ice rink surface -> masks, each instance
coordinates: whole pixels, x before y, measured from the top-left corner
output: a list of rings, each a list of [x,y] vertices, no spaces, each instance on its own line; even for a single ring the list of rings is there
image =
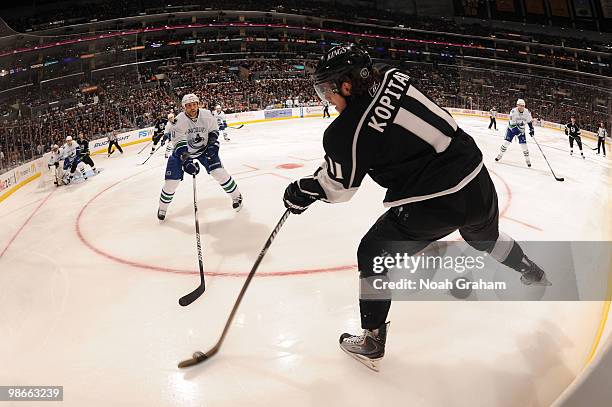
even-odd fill
[[[0,204],[0,385],[64,385],[64,406],[327,406],[331,405],[476,406],[548,406],[584,367],[595,341],[602,314],[601,302],[393,302],[386,355],[379,373],[372,372],[343,353],[337,345],[341,332],[359,332],[356,250],[361,237],[384,211],[382,200],[385,192],[367,177],[354,199],[344,204],[317,203],[301,216],[290,216],[261,265],[220,353],[205,364],[183,371],[175,365],[196,350],[206,350],[216,341],[240,288],[269,233],[284,211],[281,196],[289,181],[313,172],[322,160],[321,136],[330,119],[310,118],[247,125],[230,133],[232,141],[222,143],[221,158],[244,195],[244,209],[235,214],[230,199],[213,179],[203,172],[197,178],[200,218],[207,284],[206,294],[187,308],[180,307],[176,300],[196,287],[199,281],[195,245],[191,178],[184,179],[162,224],[155,218],[166,163],[161,151],[143,166],[149,150],[137,155],[143,144],[126,148],[124,155],[92,157],[105,171],[87,181],[59,188],[35,180]],[[569,155],[566,137],[557,131],[536,127],[536,135],[556,173],[566,181],[556,183],[535,144],[529,143],[533,167],[526,168],[520,147],[514,142],[500,163],[493,162],[505,133],[505,122],[500,122],[500,132],[487,131],[488,119],[457,117],[460,126],[477,139],[500,198],[500,228],[518,240],[610,240],[610,162],[585,146],[586,160]],[[20,401],[19,406],[38,405]]]

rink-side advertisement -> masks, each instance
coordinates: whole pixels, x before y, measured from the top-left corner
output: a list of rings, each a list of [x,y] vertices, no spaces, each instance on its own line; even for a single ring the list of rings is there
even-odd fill
[[[464,241],[412,242],[372,242],[363,248],[367,260],[359,258],[368,264],[363,268],[373,270],[368,276],[362,274],[360,281],[360,298],[366,300],[440,301],[451,300],[482,301],[536,301],[540,300],[555,301],[603,301],[607,299],[612,261],[612,242],[604,241],[532,241],[518,242],[524,253],[544,270],[551,285],[547,286],[526,285],[521,282],[521,274],[497,261],[489,253],[476,250]]]
[[[149,127],[147,128],[139,129],[120,134],[117,135],[117,142],[123,147],[151,140],[153,132],[153,127]],[[103,137],[90,141],[89,147],[93,155],[107,152],[109,142],[107,137]]]
[[[38,159],[19,166],[4,173],[0,174],[0,203],[21,187],[40,176],[41,172],[42,159],[38,157]]]

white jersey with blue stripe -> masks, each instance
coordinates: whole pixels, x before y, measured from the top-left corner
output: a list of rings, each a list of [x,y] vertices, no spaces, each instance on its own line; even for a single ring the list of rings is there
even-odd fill
[[[175,124],[172,125],[173,137],[175,144],[173,155],[182,154],[185,150],[190,158],[195,158],[204,153],[209,141],[209,135],[214,132],[218,138],[218,126],[217,121],[208,110],[199,108],[197,117],[193,119],[189,117],[183,112],[177,115]]]
[[[72,142],[64,144],[61,149],[61,154],[60,159],[64,159],[68,158],[72,160],[76,157],[80,149],[80,147],[78,143],[74,141],[72,141]]]
[[[165,126],[164,130],[164,134],[168,134],[170,135],[170,139],[173,139],[174,137],[173,131],[174,123],[170,121],[168,121]]]
[[[226,117],[224,112],[223,111],[217,112],[216,109],[213,113],[213,116],[216,118],[218,126],[220,127],[224,125],[226,125]]]
[[[508,127],[511,128],[518,127],[521,133],[524,134],[525,132],[525,125],[532,122],[533,120],[532,116],[528,109],[524,108],[522,114],[516,107],[510,110]]]

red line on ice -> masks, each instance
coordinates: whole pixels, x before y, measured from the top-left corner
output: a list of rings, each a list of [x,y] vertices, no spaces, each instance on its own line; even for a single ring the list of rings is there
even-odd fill
[[[8,243],[0,254],[0,258],[2,257],[11,245],[29,222],[38,211],[47,201],[50,197],[56,190],[55,189],[47,195],[42,201],[34,210],[22,225],[16,232],[9,241]]]
[[[86,210],[94,201],[106,192],[121,183],[148,170],[145,170],[127,177],[110,185],[93,196],[89,201],[84,204],[76,218],[75,225],[76,232],[79,239],[84,245],[97,254],[112,261],[133,267],[148,270],[162,272],[180,274],[199,274],[199,271],[192,269],[183,269],[158,266],[125,259],[114,255],[94,246],[84,235],[81,228],[81,221]],[[331,267],[308,269],[302,269],[262,273],[256,274],[260,277],[290,276],[343,271],[356,269],[357,265],[343,265]],[[206,274],[212,276],[222,276],[237,277],[249,274],[245,272],[207,272]],[[271,173],[259,174],[262,175],[273,175],[286,178],[280,175]]]

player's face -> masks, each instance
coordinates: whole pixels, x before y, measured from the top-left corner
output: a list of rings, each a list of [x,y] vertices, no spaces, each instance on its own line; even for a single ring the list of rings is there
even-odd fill
[[[346,107],[347,103],[345,97],[350,95],[350,83],[346,82],[343,83],[340,90],[334,83],[329,82],[325,82],[314,86],[317,94],[322,101],[326,101],[332,105],[335,105],[338,112],[342,112]]]
[[[524,112],[525,106],[521,105],[517,105],[518,110],[521,114],[522,113]]]
[[[191,102],[186,104],[185,105],[185,111],[187,115],[191,117],[195,117],[197,113],[199,107],[197,102]]]

